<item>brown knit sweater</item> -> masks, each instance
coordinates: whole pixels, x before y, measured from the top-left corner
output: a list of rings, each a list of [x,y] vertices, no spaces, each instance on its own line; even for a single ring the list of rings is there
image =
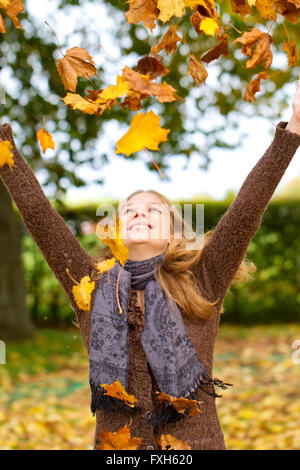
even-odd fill
[[[203,253],[199,264],[195,267],[202,295],[210,301],[220,298],[217,308],[217,313],[208,320],[192,321],[183,314],[183,318],[193,345],[209,374],[212,375],[214,346],[219,324],[219,312],[229,287],[236,272],[246,253],[249,243],[260,226],[262,216],[276,188],[295,153],[300,143],[300,135],[285,129],[287,123],[282,121],[277,124],[274,139],[264,154],[253,168],[243,184],[236,198],[219,222]],[[37,179],[15,146],[10,125],[6,124],[0,127],[0,138],[4,140],[8,139],[13,143],[15,166],[12,171],[7,164],[0,168],[0,176],[19,210],[24,223],[36,242],[50,267],[66,292],[78,319],[85,347],[89,351],[89,343],[91,314],[79,309],[73,297],[72,290],[73,283],[65,270],[69,268],[71,275],[78,281],[84,276],[91,274],[92,268],[90,255],[83,249],[63,219],[54,209],[46,197]],[[143,327],[143,291],[132,290],[128,315],[130,335],[130,359],[128,392],[136,396],[144,412],[134,416],[131,425],[131,436],[143,438],[143,443],[139,449],[159,449],[155,438],[162,433],[168,433],[188,443],[192,449],[225,449],[224,439],[217,416],[214,398],[207,395],[198,388],[198,400],[205,402],[201,406],[202,414],[162,426],[145,426],[145,412],[152,409],[156,402],[155,390],[159,389],[149,366],[139,338]],[[98,433],[105,428],[114,432],[129,422],[129,418],[118,413],[108,415],[103,411],[97,411],[96,416],[95,449],[99,442]],[[91,311],[97,286],[96,282],[91,301]],[[227,377],[221,377],[225,382]]]

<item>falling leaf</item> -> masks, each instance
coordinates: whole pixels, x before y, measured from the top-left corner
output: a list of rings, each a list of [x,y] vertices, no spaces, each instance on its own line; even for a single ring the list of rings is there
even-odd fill
[[[228,37],[225,33],[221,38],[221,40],[212,48],[208,51],[201,57],[201,61],[208,63],[220,57],[222,54],[228,57],[229,56],[228,41]]]
[[[124,426],[124,427],[115,432],[111,432],[105,429],[97,436],[103,442],[96,448],[99,450],[135,450],[143,443],[141,438],[130,437],[130,430],[129,426]]]
[[[277,14],[274,8],[274,0],[256,0],[256,4],[255,5],[257,9],[262,17],[262,18],[271,20],[276,21],[277,17]]]
[[[144,115],[142,111],[133,117],[129,131],[117,142],[117,148],[116,153],[123,153],[128,156],[145,148],[152,150],[159,150],[159,144],[162,142],[167,141],[167,136],[171,129],[164,129],[160,127],[159,122],[160,118],[152,110]]]
[[[157,0],[129,0],[129,11],[125,15],[127,18],[127,23],[135,24],[141,21],[144,23],[145,27],[149,28],[152,31],[155,27],[155,20],[159,14],[159,10],[157,8]]]
[[[252,9],[252,8],[249,3],[245,0],[231,0],[231,6],[232,12],[240,14],[243,18],[247,15],[251,13]]]
[[[0,8],[5,8],[3,9],[7,8],[10,2],[10,0],[0,0]]]
[[[72,292],[75,300],[77,304],[80,309],[86,311],[90,311],[91,294],[95,286],[95,282],[91,280],[89,275],[85,276],[81,278],[80,283],[71,276],[68,268],[66,268],[66,271],[69,276],[76,285],[72,287]]]
[[[1,14],[0,15],[0,33],[5,33],[6,31],[5,23],[3,18]]]
[[[15,27],[18,29],[22,29],[22,27],[17,17],[18,14],[24,11],[24,7],[22,1],[23,0],[0,0],[0,8],[3,8],[8,16],[10,17],[13,22]],[[2,16],[0,14],[0,30],[1,34],[6,32],[5,24]]]
[[[274,7],[277,12],[282,15],[286,18],[292,23],[296,23],[300,16],[300,9],[299,0],[274,0]]]
[[[99,384],[105,389],[106,393],[105,392],[104,395],[108,395],[112,397],[114,397],[125,402],[129,407],[134,407],[134,403],[135,403],[139,400],[133,395],[128,394],[123,386],[119,381],[120,380],[115,380],[111,385],[107,384]]]
[[[49,148],[53,149],[54,151],[55,147],[55,144],[50,133],[47,131],[43,129],[39,129],[36,133],[36,136],[42,148],[43,154]]]
[[[297,50],[296,42],[294,41],[284,41],[283,50],[287,53],[288,59],[288,65],[292,67],[292,66],[296,66],[296,61],[300,60],[299,59],[299,56]]]
[[[268,70],[272,62],[272,54],[271,47],[272,39],[270,35],[261,31],[257,27],[248,32],[243,33],[241,37],[237,38],[234,42],[239,42],[243,44],[241,51],[244,55],[253,56],[246,63],[246,68],[251,68],[256,66],[264,62],[263,66],[265,70]],[[251,48],[254,47],[254,50]]]
[[[12,153],[13,146],[9,140],[4,140],[0,139],[0,167],[1,167],[7,163],[11,169],[14,165],[13,151]]]
[[[250,102],[256,99],[254,95],[255,95],[256,92],[260,91],[260,80],[262,79],[266,79],[267,77],[267,73],[265,72],[260,72],[248,85],[245,93],[243,99]]]
[[[109,247],[114,257],[120,261],[121,265],[124,265],[129,255],[128,247],[124,244],[122,236],[122,222],[119,217],[115,217],[112,223],[108,224],[108,226],[103,226],[100,221],[97,225],[96,232],[99,239]]]
[[[125,110],[128,108],[132,110],[140,110],[142,107],[141,98],[141,94],[140,96],[136,96],[130,95],[125,97],[122,103],[120,103],[121,107]]]
[[[80,110],[81,111],[87,114],[94,114],[98,115],[103,113],[106,108],[105,104],[96,103],[90,100],[83,98],[81,95],[73,93],[67,92],[67,94],[64,98],[60,98],[64,101],[65,104],[70,106],[74,109]]]
[[[204,31],[205,34],[213,36],[219,29],[219,26],[214,19],[210,18],[206,18],[202,20],[199,27],[200,30]]]
[[[157,439],[157,443],[158,443],[162,450],[191,450],[191,448],[186,442],[182,441],[175,437],[170,434],[161,434]]]
[[[156,54],[152,56],[145,56],[140,59],[137,64],[137,72],[143,75],[148,75],[150,80],[152,80],[158,77],[163,76],[164,76],[169,73],[169,69],[166,68],[162,63],[162,57],[157,54]]]
[[[210,35],[214,35],[216,32],[220,37],[220,24],[218,19],[218,15],[216,11],[215,4],[213,0],[200,0],[199,2],[200,8],[197,8],[197,11],[191,16],[190,20],[196,31],[200,35],[202,30],[205,34]]]
[[[116,259],[117,258],[113,257],[112,258],[105,260],[101,262],[98,262],[96,266],[96,269],[101,273],[105,272],[111,269],[116,263]]]
[[[165,22],[169,21],[173,16],[180,17],[184,16],[185,10],[185,4],[184,0],[157,0],[157,7],[160,11],[158,18],[159,21]]]
[[[92,58],[85,49],[77,47],[72,48],[67,50],[66,54],[63,59],[57,59],[57,68],[65,89],[74,92],[76,91],[77,81],[79,76],[83,77],[88,79],[96,74],[96,69]]]
[[[177,48],[177,43],[178,41],[183,42],[179,35],[176,33],[177,27],[175,24],[172,24],[164,35],[162,39],[155,45],[151,47],[151,54],[155,54],[159,52],[164,49],[165,49],[167,55],[172,52],[176,52]]]
[[[186,409],[188,412],[188,416],[196,416],[202,412],[199,407],[199,404],[204,402],[183,398],[177,398],[167,394],[163,392],[155,392],[157,393],[157,397],[161,403],[165,401],[171,402],[173,406],[179,413],[186,414]]]
[[[103,90],[98,94],[98,98],[104,100],[113,100],[117,98],[121,97],[130,93],[131,91],[129,82],[126,80],[124,76],[117,75],[116,85],[111,85],[105,89]]]
[[[191,55],[190,57],[188,70],[187,71],[193,78],[197,86],[205,81],[208,75],[208,74],[204,66],[196,59],[194,55]]]

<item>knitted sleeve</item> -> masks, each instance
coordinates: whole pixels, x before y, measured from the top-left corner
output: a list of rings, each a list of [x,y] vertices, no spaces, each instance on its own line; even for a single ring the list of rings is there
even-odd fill
[[[5,140],[10,140],[13,146],[14,165],[11,169],[6,163],[0,169],[0,175],[4,184],[14,201],[21,215],[23,222],[40,249],[50,267],[70,299],[73,309],[78,311],[78,307],[73,297],[72,288],[74,284],[66,272],[67,267],[72,277],[78,281],[84,276],[90,273],[90,257],[79,243],[74,235],[67,225],[63,218],[57,213],[48,200],[43,191],[37,179],[25,160],[18,151],[14,141],[11,128],[9,124],[5,124],[0,127],[0,139]]]
[[[197,265],[195,271],[199,280],[200,287],[209,301],[220,299],[216,307],[220,307],[236,273],[246,253],[249,243],[259,228],[263,214],[275,190],[294,155],[300,143],[300,135],[285,129],[287,122],[282,121],[277,124],[274,139],[264,154],[250,172],[240,189],[234,201],[220,220],[207,244],[204,248],[200,260]]]

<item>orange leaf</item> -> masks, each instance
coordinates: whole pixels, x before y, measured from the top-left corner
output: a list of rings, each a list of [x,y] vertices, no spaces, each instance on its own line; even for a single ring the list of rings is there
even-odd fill
[[[22,27],[17,17],[17,15],[23,11],[24,11],[24,7],[22,1],[23,0],[1,0],[0,3],[0,8],[3,8],[8,16],[10,17],[13,22],[15,27],[18,29],[22,29]],[[0,30],[1,34],[6,32],[5,24],[3,19],[1,15],[0,22]]]
[[[180,17],[180,18],[184,15],[185,11],[185,4],[184,0],[157,0],[157,7],[160,11],[158,18],[159,21],[165,22],[169,21],[173,16]]]
[[[193,78],[197,86],[205,81],[208,75],[208,74],[204,66],[196,59],[194,55],[190,55],[189,66],[187,71]]]
[[[291,66],[295,66],[297,61],[299,60],[299,56],[297,51],[296,42],[294,41],[284,41],[283,50],[287,53],[288,59],[288,65]]]
[[[153,57],[151,56],[145,56],[140,59],[137,64],[137,72],[138,72],[143,75],[148,75],[150,80],[152,80],[160,76],[163,76],[169,73],[169,69],[166,68],[162,63],[162,57],[157,54],[156,53]]]
[[[229,56],[228,41],[228,35],[224,34],[221,38],[221,39],[214,47],[209,50],[201,57],[201,61],[208,63],[220,57],[221,53],[228,57]]]
[[[115,258],[119,260],[122,265],[124,265],[129,256],[129,252],[127,246],[123,243],[121,227],[122,223],[118,217],[116,217],[112,224],[108,224],[108,226],[101,225],[101,221],[97,226],[96,231],[98,238],[110,248],[112,253]]]
[[[299,0],[275,0],[274,3],[274,9],[279,13],[289,20],[292,24],[296,23],[300,16],[300,9]]]
[[[14,165],[13,153],[12,151],[13,147],[10,141],[8,140],[4,140],[0,139],[0,167],[2,167],[6,162],[11,169]]]
[[[199,407],[199,403],[203,403],[203,402],[195,400],[183,398],[177,398],[167,394],[163,392],[156,392],[158,398],[161,403],[165,401],[172,403],[173,407],[180,413],[185,414],[186,409],[187,410],[189,411],[189,416],[195,416],[201,413],[203,413],[202,412]]]
[[[273,59],[271,48],[272,39],[270,35],[261,31],[257,28],[253,28],[250,32],[243,33],[241,37],[237,38],[234,42],[238,42],[242,43],[242,47],[241,52],[246,55],[253,56],[246,62],[246,68],[252,68],[264,62],[263,66],[265,70],[268,70],[272,62],[272,57]],[[254,50],[251,49],[254,45]]]
[[[116,258],[114,257],[109,259],[108,259],[98,263],[97,262],[96,269],[101,273],[105,272],[111,269],[116,263]]]
[[[162,450],[191,450],[191,447],[185,442],[178,439],[170,434],[162,434],[157,438],[157,442],[160,446]]]
[[[164,129],[160,127],[159,122],[160,118],[152,110],[145,115],[141,112],[133,117],[129,131],[117,142],[117,148],[116,153],[123,153],[128,156],[145,148],[152,150],[159,150],[159,144],[167,140],[167,136],[171,129]]]
[[[247,15],[251,13],[252,9],[252,8],[246,0],[231,0],[231,6],[232,12],[240,14],[243,18]]]
[[[108,395],[116,398],[125,402],[127,406],[134,407],[134,403],[138,401],[138,399],[133,395],[128,394],[122,384],[117,380],[115,380],[111,385],[107,384],[100,384],[106,391],[105,395]]]
[[[181,38],[176,34],[177,26],[174,24],[172,24],[161,40],[155,45],[151,47],[151,54],[154,54],[153,55],[157,53],[163,49],[165,49],[167,55],[172,52],[176,52],[177,48],[177,43],[178,41],[183,42]]]
[[[277,17],[277,14],[274,8],[274,0],[256,0],[255,5],[255,6],[259,12],[262,17],[262,18],[271,20],[276,21]]]
[[[159,14],[159,10],[157,8],[157,0],[129,0],[129,11],[125,15],[127,18],[127,23],[135,24],[141,21],[144,23],[145,27],[149,28],[152,32],[153,28],[155,28],[155,20]]]
[[[47,131],[43,129],[39,129],[36,133],[36,136],[42,148],[43,154],[49,148],[53,149],[54,151],[55,147],[55,144],[50,133]]]
[[[1,14],[0,15],[0,33],[5,33],[6,31],[5,23],[3,18]]]
[[[65,89],[74,92],[76,91],[77,81],[79,76],[89,79],[92,76],[96,75],[96,69],[92,58],[85,49],[76,47],[67,50],[66,54],[63,59],[57,59],[57,68]]]
[[[115,432],[111,432],[105,429],[98,435],[99,439],[103,442],[96,448],[99,450],[136,450],[142,443],[142,439],[138,438],[130,437],[130,429],[128,426],[124,426],[124,427]]]
[[[78,282],[71,276],[68,268],[66,268],[66,271],[69,276],[76,285],[72,287],[72,292],[75,300],[80,309],[86,311],[90,311],[90,306],[91,294],[95,286],[95,282],[91,280],[89,275],[85,276],[81,278],[80,283]]]
[[[98,103],[91,100],[85,98],[78,94],[74,93],[67,92],[67,95],[63,98],[61,98],[67,106],[68,105],[72,107],[72,109],[76,109],[90,115],[94,114],[98,115],[103,113],[106,108],[106,105],[102,103]]]
[[[254,95],[255,95],[256,92],[260,91],[260,80],[262,79],[266,79],[267,77],[267,73],[265,72],[260,72],[248,85],[245,93],[243,99],[250,102],[256,99]]]

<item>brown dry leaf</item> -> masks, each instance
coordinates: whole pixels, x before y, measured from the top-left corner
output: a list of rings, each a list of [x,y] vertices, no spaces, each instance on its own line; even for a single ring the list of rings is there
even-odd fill
[[[13,146],[9,140],[4,140],[0,139],[0,166],[1,168],[6,162],[11,169],[14,165],[13,151],[12,153]]]
[[[49,132],[43,129],[38,129],[37,133],[36,131],[36,136],[42,148],[43,154],[49,148],[54,150],[55,148],[55,144],[51,135]]]
[[[74,92],[76,91],[77,81],[79,76],[88,79],[97,74],[96,69],[92,58],[85,49],[77,47],[72,48],[67,50],[66,54],[63,59],[57,59],[57,68],[65,89]]]
[[[91,294],[95,286],[95,282],[91,280],[89,275],[85,276],[81,278],[80,283],[73,278],[70,273],[68,268],[65,269],[67,273],[71,279],[76,285],[72,287],[72,292],[75,300],[80,309],[86,311],[90,311]]]
[[[299,56],[297,50],[296,42],[294,41],[284,41],[283,50],[287,53],[288,59],[288,65],[291,66],[296,66],[296,61],[299,60]]]
[[[241,37],[237,38],[234,42],[240,42],[242,46],[241,52],[246,55],[253,56],[246,63],[246,68],[252,68],[264,62],[263,66],[265,70],[268,70],[272,62],[272,57],[273,59],[271,48],[272,39],[270,35],[261,31],[257,28],[253,28],[250,32],[243,33]],[[254,50],[251,48],[254,47]]]
[[[129,108],[129,109],[134,110],[139,110],[142,108],[142,104],[141,102],[142,96],[145,97],[148,95],[131,95],[125,97],[122,103],[120,103],[121,107],[125,110]]]
[[[224,34],[225,35],[222,35],[221,39],[214,47],[209,50],[201,57],[201,61],[206,62],[204,63],[209,63],[214,60],[220,57],[222,54],[228,57],[229,56],[228,41],[228,35]]]
[[[172,403],[173,407],[180,413],[184,414],[187,409],[189,412],[189,416],[196,416],[202,412],[199,407],[199,403],[203,403],[203,402],[195,400],[183,398],[177,398],[167,394],[163,392],[155,392],[157,393],[157,397],[161,403],[165,401]]]
[[[22,27],[17,17],[18,14],[24,11],[24,7],[22,1],[23,0],[1,0],[0,4],[0,8],[3,8],[8,16],[10,17],[13,22],[15,27],[18,29],[22,29]],[[5,24],[3,19],[1,15],[0,16],[0,30],[1,34],[6,32]]]
[[[96,448],[99,450],[135,450],[143,443],[141,438],[130,437],[130,430],[129,426],[124,426],[124,427],[115,432],[111,432],[105,429],[97,436],[103,442]]]
[[[159,150],[159,144],[162,142],[167,141],[167,136],[171,129],[165,129],[161,128],[159,122],[160,118],[152,110],[144,115],[142,111],[133,117],[129,131],[117,142],[117,148],[116,153],[123,153],[128,156],[145,148],[152,150]]]
[[[246,89],[245,93],[243,97],[244,100],[250,102],[257,99],[254,96],[256,92],[260,91],[260,81],[261,79],[265,79],[267,78],[267,74],[264,70],[264,72],[260,72],[248,85]]]
[[[215,7],[214,0],[199,0],[196,5],[197,9],[195,13],[191,16],[190,20],[195,30],[199,35],[203,32],[208,35],[214,35],[216,32],[219,38],[221,34],[220,31],[220,23],[217,12]]]
[[[232,12],[240,14],[243,18],[247,15],[251,13],[252,9],[252,8],[246,0],[231,0],[231,6]]]
[[[255,6],[259,12],[262,17],[262,18],[271,20],[276,21],[277,17],[277,14],[274,8],[274,0],[256,0]]]
[[[165,83],[157,84],[151,82],[148,75],[142,75],[139,73],[126,66],[123,70],[123,76],[127,79],[130,84],[131,90],[138,93],[146,95],[152,95],[156,96],[159,102],[172,102],[179,98],[175,93],[177,91],[170,85]]]
[[[127,23],[135,24],[141,21],[144,23],[145,27],[149,28],[152,31],[155,27],[155,20],[159,16],[159,11],[157,8],[157,0],[130,0],[125,3],[129,3],[129,11],[125,15],[127,18]]]
[[[101,221],[97,224],[96,231],[98,238],[110,248],[112,253],[115,258],[119,260],[122,265],[124,265],[129,256],[129,252],[127,246],[123,243],[122,234],[122,221],[118,217],[114,217],[113,221],[104,227]]]
[[[157,443],[158,443],[162,450],[191,450],[191,448],[186,442],[182,441],[175,437],[170,434],[161,434],[157,439]]]
[[[194,55],[190,55],[189,66],[187,71],[193,78],[196,84],[196,86],[199,86],[199,84],[205,82],[206,78],[207,78],[208,74],[205,68],[202,64],[202,63],[197,60]]]
[[[107,384],[100,384],[105,390],[106,391],[105,395],[108,395],[116,398],[123,401],[130,407],[134,407],[134,403],[135,403],[139,400],[133,395],[128,394],[123,386],[119,381],[120,380],[115,380],[111,385]]]
[[[151,53],[152,55],[156,54],[162,50],[165,49],[167,55],[172,52],[176,52],[177,48],[177,43],[178,41],[183,42],[182,39],[176,32],[178,27],[174,24],[172,24],[159,42],[155,45],[151,47]]]
[[[138,72],[143,75],[148,75],[150,79],[151,80],[156,79],[155,78],[164,76],[169,73],[169,69],[164,66],[161,61],[162,61],[162,57],[160,55],[156,54],[153,56],[145,56],[140,59],[137,64],[137,72]]]
[[[296,23],[300,16],[300,9],[299,0],[290,1],[286,0],[275,0],[274,2],[274,6],[275,10],[286,18],[292,23]]]

